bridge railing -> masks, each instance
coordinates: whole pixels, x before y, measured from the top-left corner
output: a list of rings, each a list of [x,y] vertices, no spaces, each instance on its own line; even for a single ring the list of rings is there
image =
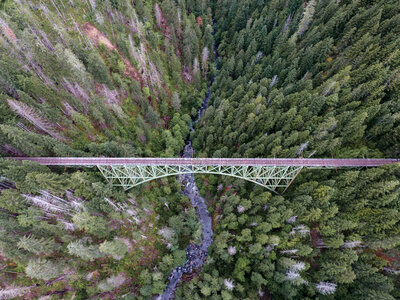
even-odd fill
[[[8,159],[19,160],[28,160],[37,162],[43,165],[56,165],[69,166],[78,165],[82,166],[113,165],[207,165],[211,166],[215,165],[232,166],[290,166],[313,167],[332,167],[336,168],[345,167],[375,167],[400,162],[400,159],[388,158],[390,159],[356,159],[348,158],[344,159],[316,158],[113,158],[81,157],[12,157]]]

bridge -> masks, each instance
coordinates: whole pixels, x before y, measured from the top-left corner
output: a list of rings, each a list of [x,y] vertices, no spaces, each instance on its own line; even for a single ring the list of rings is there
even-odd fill
[[[274,192],[278,187],[287,189],[303,168],[336,168],[375,167],[391,164],[399,163],[400,159],[343,159],[309,158],[135,158],[75,157],[10,157],[7,159],[33,161],[42,165],[53,166],[72,166],[97,167],[108,182],[116,186],[120,186],[127,190],[142,183],[167,176],[194,173],[200,173],[231,176],[249,181],[262,186]]]

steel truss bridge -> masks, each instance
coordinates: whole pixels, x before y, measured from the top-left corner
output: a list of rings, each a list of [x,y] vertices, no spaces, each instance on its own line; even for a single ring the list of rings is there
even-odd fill
[[[303,168],[335,168],[376,167],[400,162],[400,159],[341,159],[299,158],[205,158],[129,158],[63,157],[12,157],[13,160],[27,160],[36,162],[42,165],[57,166],[78,166],[91,167],[96,166],[107,180],[115,186],[121,186],[126,190],[148,181],[168,176],[192,173],[200,173],[231,176],[249,181],[262,186],[272,191],[281,188],[287,189]]]

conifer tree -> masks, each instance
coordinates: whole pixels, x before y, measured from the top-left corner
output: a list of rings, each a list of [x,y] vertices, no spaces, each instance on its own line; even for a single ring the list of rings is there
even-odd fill
[[[25,270],[26,275],[34,279],[39,279],[47,281],[60,275],[62,271],[62,267],[61,263],[39,258],[37,259],[33,259],[29,260],[28,264]]]
[[[51,238],[36,238],[32,235],[27,235],[29,236],[25,236],[21,237],[17,245],[18,247],[26,250],[37,255],[42,253],[49,254],[60,249],[60,245],[56,244]]]
[[[100,245],[99,250],[104,253],[108,255],[112,255],[114,257],[118,259],[120,259],[126,254],[128,250],[127,246],[123,242],[118,240],[113,240],[115,241],[105,241],[101,244]]]
[[[102,256],[102,255],[99,250],[99,246],[97,245],[87,245],[87,242],[81,239],[79,240],[73,241],[69,243],[67,247],[68,251],[69,254],[77,256],[86,261],[92,261]]]

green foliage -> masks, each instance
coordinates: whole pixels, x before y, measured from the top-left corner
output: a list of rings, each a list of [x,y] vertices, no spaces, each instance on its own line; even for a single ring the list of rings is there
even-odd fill
[[[104,84],[111,86],[111,80],[109,75],[109,71],[107,67],[101,57],[95,52],[91,52],[88,57],[88,71],[93,75],[95,80],[99,83]]]
[[[20,189],[27,193],[36,193],[42,190],[47,190],[54,194],[59,194],[63,192],[69,188],[69,182],[68,178],[64,176],[51,173],[47,173],[31,172],[25,177],[25,181]]]
[[[125,281],[126,280],[124,276],[119,274],[119,275],[108,277],[110,278],[103,279],[105,280],[99,282],[98,287],[98,288],[101,292],[105,292],[110,291],[116,288],[121,286]]]
[[[82,212],[75,214],[73,217],[73,221],[77,228],[81,230],[85,230],[88,233],[98,237],[101,238],[107,237],[109,234],[109,229],[107,225],[107,223],[103,218],[96,216],[92,216],[87,212]]]
[[[59,263],[44,259],[31,259],[28,264],[25,270],[27,276],[28,276],[34,279],[39,279],[47,281],[60,275],[62,271],[62,267],[60,263]]]
[[[0,195],[0,207],[5,209],[13,213],[16,213],[25,208],[26,206],[24,199],[17,190],[10,189],[8,190],[3,190]]]
[[[75,1],[42,1],[38,8],[27,1],[0,1],[1,16],[0,23],[0,156],[39,156],[178,157],[188,137],[192,137],[196,157],[398,157],[400,153],[399,42],[400,13],[397,1],[285,1],[131,1],[127,0]],[[400,243],[400,176],[399,165],[355,170],[303,170],[283,196],[274,195],[250,183],[228,177],[198,176],[197,183],[206,199],[213,221],[214,236],[205,265],[193,279],[188,275],[175,293],[179,299],[257,299],[261,294],[276,299],[394,299],[399,298],[399,283],[394,274],[398,272],[398,247]],[[0,164],[1,187],[0,196],[0,252],[7,259],[0,263],[3,286],[34,286],[34,298],[63,291],[66,298],[134,297],[151,298],[163,292],[171,269],[185,262],[187,243],[201,241],[202,230],[194,209],[181,191],[180,183],[172,178],[155,181],[126,192],[105,182],[96,169],[48,168],[31,162],[14,162],[3,160]],[[28,204],[22,194],[34,194],[46,190],[72,204],[83,203],[82,212],[75,214],[48,212]],[[196,117],[211,78],[209,106],[190,133],[191,117]],[[322,282],[335,288],[331,295],[323,295],[317,284]],[[47,281],[62,276],[50,285],[35,286],[36,280]],[[218,50],[216,64],[212,63],[214,50]]]
[[[17,248],[22,248],[30,252],[38,255],[39,254],[44,253],[49,254],[60,249],[61,248],[58,244],[54,242],[52,238],[36,238],[32,235],[28,235],[30,236],[25,236],[21,237],[17,245],[19,247]]]
[[[99,250],[104,253],[108,255],[112,255],[112,256],[121,258],[122,257],[128,252],[128,247],[123,242],[118,240],[113,240],[115,241],[105,241],[101,244],[100,245]]]
[[[150,95],[150,89],[148,87],[144,87],[143,90],[144,95],[147,99]]]
[[[81,239],[79,240],[73,241],[69,243],[67,247],[68,251],[69,254],[77,256],[86,261],[92,261],[102,256],[102,255],[99,250],[99,246],[97,245],[87,245],[87,242]]]

